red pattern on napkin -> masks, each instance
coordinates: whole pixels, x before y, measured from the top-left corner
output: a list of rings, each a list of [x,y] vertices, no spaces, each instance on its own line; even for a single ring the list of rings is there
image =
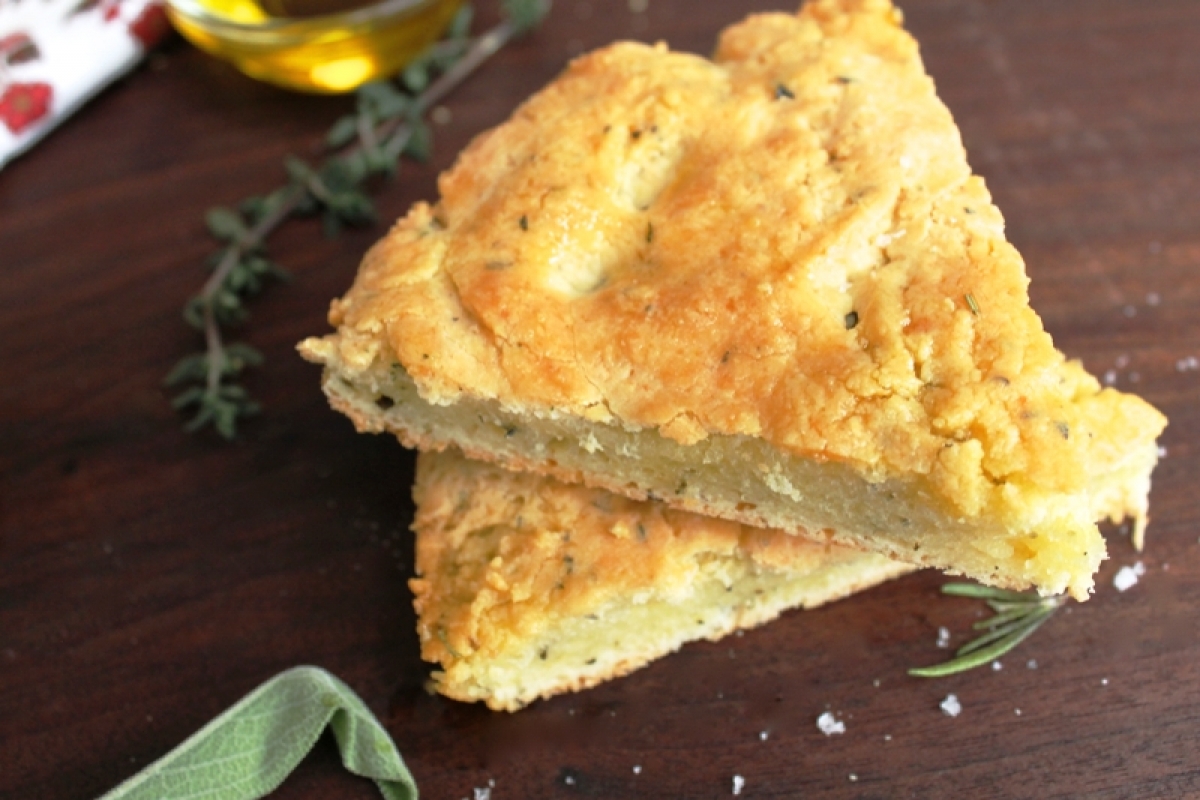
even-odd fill
[[[129,24],[130,35],[139,40],[144,48],[149,49],[162,40],[170,30],[170,24],[162,4],[153,3],[146,6],[134,21]]]
[[[14,33],[0,38],[0,59],[7,65],[14,65],[33,60],[39,57],[39,51],[30,36],[24,33]]]
[[[31,125],[44,117],[49,110],[53,90],[47,83],[12,83],[0,95],[0,121],[14,134],[20,134]]]
[[[100,89],[138,62],[146,51],[162,40],[171,30],[161,0],[0,0],[0,166],[27,148]]]

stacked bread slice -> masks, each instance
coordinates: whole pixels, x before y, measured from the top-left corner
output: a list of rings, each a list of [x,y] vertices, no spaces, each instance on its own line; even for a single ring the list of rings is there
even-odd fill
[[[771,620],[789,608],[809,608],[850,594],[914,569],[885,557],[669,508],[663,503],[636,500],[526,472],[514,472],[449,451],[420,453],[415,489],[418,578],[412,581],[424,658],[440,664],[432,684],[445,695],[465,701],[483,700],[494,709],[514,710],[539,697],[580,689],[629,672],[698,638],[712,639]]]
[[[889,0],[813,0],[797,14],[757,15],[723,32],[713,60],[625,42],[581,58],[499,127],[478,137],[440,180],[441,201],[417,205],[368,253],[352,289],[330,309],[335,334],[301,343],[301,353],[324,366],[323,387],[332,404],[364,431],[389,432],[426,451],[460,450],[469,456],[423,457],[418,485],[418,605],[425,657],[442,663],[441,690],[504,708],[620,673],[689,639],[682,618],[695,614],[697,635],[710,636],[874,583],[909,566],[928,565],[998,586],[1087,597],[1105,549],[1097,521],[1132,517],[1140,541],[1163,416],[1137,397],[1106,388],[1056,349],[1028,300],[1026,271],[980,178],[972,175],[956,128]],[[596,532],[584,543],[562,540],[569,528]]]

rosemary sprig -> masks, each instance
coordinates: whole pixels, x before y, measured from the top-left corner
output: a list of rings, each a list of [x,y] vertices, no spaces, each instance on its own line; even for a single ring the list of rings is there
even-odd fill
[[[973,584],[949,583],[942,586],[943,594],[982,599],[996,612],[991,618],[975,623],[973,629],[985,632],[957,650],[955,658],[947,662],[927,667],[910,669],[908,674],[919,677],[942,677],[971,669],[990,662],[1008,653],[1040,627],[1066,600],[1065,595],[1042,597],[1035,592],[1015,592]]]
[[[167,386],[186,386],[172,401],[173,408],[195,411],[185,426],[190,432],[212,425],[222,437],[233,439],[239,421],[258,412],[260,408],[236,380],[248,368],[262,364],[260,352],[242,342],[226,343],[226,331],[248,318],[245,301],[260,292],[270,280],[286,280],[289,274],[266,256],[266,240],[288,217],[321,214],[326,233],[333,236],[345,225],[363,225],[374,221],[374,206],[363,188],[370,178],[394,175],[403,154],[421,162],[428,158],[433,138],[423,115],[511,40],[538,25],[550,8],[550,0],[502,0],[503,20],[490,30],[472,39],[468,34],[473,9],[465,4],[451,25],[447,36],[410,64],[396,81],[364,85],[358,92],[356,113],[340,118],[327,133],[326,144],[331,153],[318,168],[291,156],[285,162],[288,183],[265,195],[248,198],[235,208],[221,207],[209,210],[205,219],[211,234],[225,244],[209,259],[213,271],[201,289],[185,306],[184,319],[204,335],[205,350],[183,358],[164,379]]]

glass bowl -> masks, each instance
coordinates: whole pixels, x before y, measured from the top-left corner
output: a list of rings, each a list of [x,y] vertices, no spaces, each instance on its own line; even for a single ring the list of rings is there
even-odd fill
[[[167,0],[167,13],[178,31],[201,49],[230,62],[248,76],[289,89],[318,93],[346,93],[369,81],[394,75],[442,34],[464,0],[385,0],[346,11],[310,16],[271,16],[254,0]],[[270,0],[277,4],[296,0]]]

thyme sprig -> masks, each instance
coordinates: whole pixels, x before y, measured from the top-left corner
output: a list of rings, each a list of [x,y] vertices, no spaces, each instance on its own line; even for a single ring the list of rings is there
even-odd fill
[[[261,292],[269,282],[289,279],[288,273],[266,255],[266,240],[287,218],[320,214],[327,235],[336,235],[344,225],[365,225],[375,221],[375,208],[365,189],[370,178],[394,175],[402,155],[422,162],[429,157],[433,134],[423,115],[510,41],[539,24],[549,10],[550,0],[502,0],[503,20],[474,39],[468,35],[473,9],[465,4],[450,26],[447,36],[411,63],[395,82],[367,83],[358,92],[355,112],[338,119],[325,138],[330,153],[319,167],[292,156],[285,161],[287,183],[267,194],[248,198],[234,207],[212,208],[205,217],[209,232],[224,244],[208,261],[213,270],[201,289],[184,307],[185,320],[204,335],[204,350],[181,359],[165,378],[165,385],[186,387],[172,399],[173,408],[194,412],[184,427],[191,432],[211,425],[222,437],[233,439],[239,421],[258,412],[260,407],[237,381],[245,370],[262,364],[262,354],[244,342],[226,342],[228,329],[244,322],[248,315],[245,301]]]
[[[957,650],[954,658],[944,663],[927,667],[910,669],[908,674],[919,677],[942,677],[971,669],[993,661],[1009,652],[1033,633],[1066,601],[1065,595],[1042,597],[1035,592],[1015,592],[968,583],[949,583],[942,586],[943,594],[981,599],[996,613],[991,618],[974,623],[973,629],[985,632]]]

